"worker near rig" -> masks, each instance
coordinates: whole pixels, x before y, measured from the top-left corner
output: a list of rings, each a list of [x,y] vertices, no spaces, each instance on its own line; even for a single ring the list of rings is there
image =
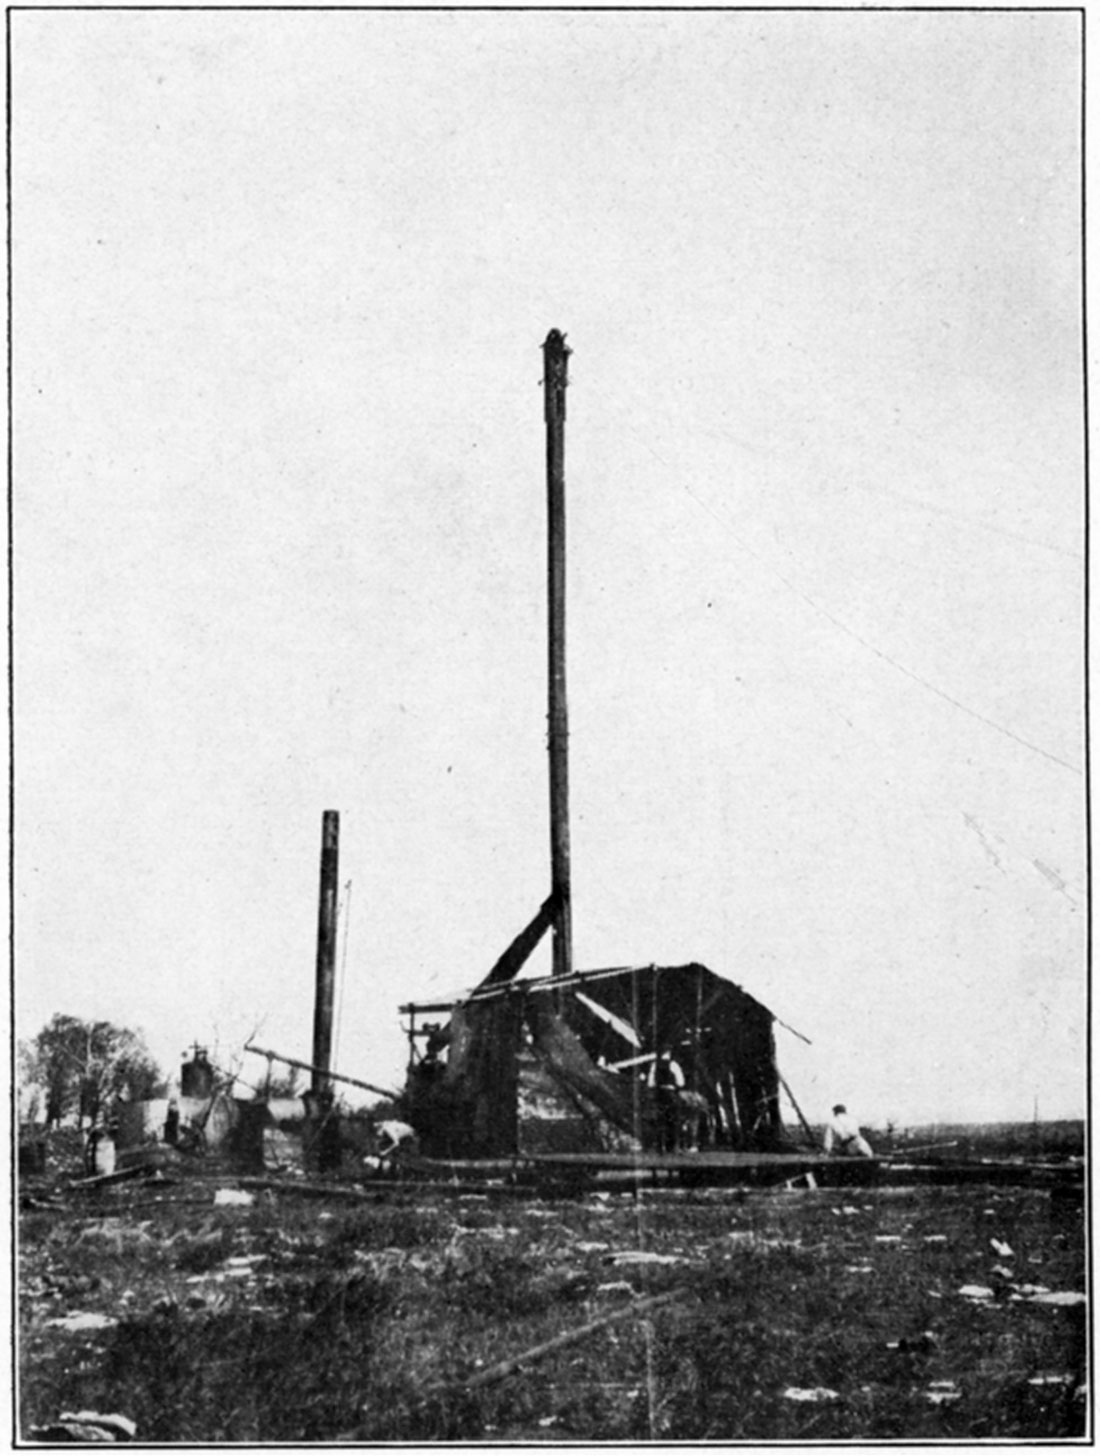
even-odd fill
[[[855,1120],[848,1112],[844,1104],[835,1104],[832,1110],[832,1115],[825,1131],[823,1144],[825,1153],[844,1156],[873,1157],[873,1151]]]

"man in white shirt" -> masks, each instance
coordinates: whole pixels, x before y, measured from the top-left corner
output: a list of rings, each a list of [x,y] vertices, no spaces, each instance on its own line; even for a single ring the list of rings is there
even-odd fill
[[[406,1144],[414,1144],[416,1136],[414,1129],[408,1124],[402,1121],[392,1119],[379,1121],[375,1126],[379,1146],[379,1155],[383,1158],[394,1156]]]
[[[823,1146],[827,1154],[835,1153],[844,1156],[874,1157],[873,1152],[855,1120],[848,1113],[844,1104],[836,1104],[832,1110],[832,1116],[826,1128]]]

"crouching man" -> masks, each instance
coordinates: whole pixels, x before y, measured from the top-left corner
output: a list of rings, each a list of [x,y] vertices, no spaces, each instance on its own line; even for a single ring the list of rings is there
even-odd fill
[[[374,1152],[363,1158],[364,1167],[374,1171],[379,1171],[393,1166],[402,1153],[416,1153],[418,1146],[415,1130],[408,1124],[392,1118],[374,1123],[373,1140]]]
[[[836,1104],[832,1110],[832,1115],[825,1132],[823,1143],[825,1153],[845,1156],[874,1157],[872,1148],[862,1134],[859,1126],[849,1114],[844,1104]]]
[[[415,1152],[416,1136],[414,1129],[408,1124],[398,1120],[390,1119],[381,1121],[376,1124],[379,1156],[383,1158],[392,1157],[400,1151]]]

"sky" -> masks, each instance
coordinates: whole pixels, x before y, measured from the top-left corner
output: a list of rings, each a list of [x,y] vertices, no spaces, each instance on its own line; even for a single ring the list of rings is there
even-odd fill
[[[196,1039],[258,1081],[265,1065],[240,1051],[249,1038],[292,1057],[310,1057],[322,812],[341,813],[336,1069],[386,1087],[400,1086],[407,1051],[397,1006],[475,985],[549,893],[542,339],[559,327],[572,347],[566,438],[573,936],[578,967],[703,961],[775,1011],[780,1066],[811,1121],[840,1099],[867,1124],[1081,1116],[1086,1095],[1080,17],[1070,12],[38,11],[12,13],[14,1026],[29,1037],[57,1011],[139,1028],[166,1069]]]

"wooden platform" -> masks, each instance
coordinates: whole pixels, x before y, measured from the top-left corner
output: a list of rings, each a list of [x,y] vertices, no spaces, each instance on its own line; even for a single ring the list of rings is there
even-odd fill
[[[502,1159],[446,1159],[404,1156],[394,1168],[394,1174],[440,1180],[484,1179],[488,1182],[572,1187],[674,1183],[686,1185],[734,1186],[740,1183],[781,1184],[811,1175],[816,1183],[877,1182],[880,1160],[830,1157],[814,1152],[741,1152],[708,1150],[697,1152],[606,1152],[519,1154]]]
[[[747,1152],[708,1150],[696,1152],[661,1153],[652,1151],[638,1152],[521,1153],[499,1158],[446,1159],[417,1156],[403,1159],[404,1166],[421,1167],[435,1171],[501,1173],[512,1172],[526,1168],[562,1168],[620,1170],[656,1169],[660,1170],[713,1168],[718,1169],[749,1169],[763,1167],[779,1169],[860,1164],[867,1166],[877,1163],[878,1159],[843,1159],[810,1152]]]
[[[713,1169],[727,1170],[766,1168],[781,1170],[860,1165],[873,1166],[880,1160],[831,1157],[822,1153],[800,1152],[751,1152],[716,1150],[661,1152],[528,1154],[520,1160],[541,1166],[586,1167],[606,1169],[639,1169],[684,1170]]]
[[[902,1161],[896,1157],[851,1158],[809,1151],[751,1152],[710,1150],[695,1152],[603,1152],[524,1154],[492,1159],[435,1159],[409,1155],[393,1167],[394,1175],[414,1181],[421,1178],[439,1182],[550,1186],[581,1191],[587,1188],[677,1184],[683,1186],[791,1185],[815,1186],[989,1183],[1045,1187],[1082,1185],[1084,1168],[1079,1164],[1034,1164],[987,1160]]]

